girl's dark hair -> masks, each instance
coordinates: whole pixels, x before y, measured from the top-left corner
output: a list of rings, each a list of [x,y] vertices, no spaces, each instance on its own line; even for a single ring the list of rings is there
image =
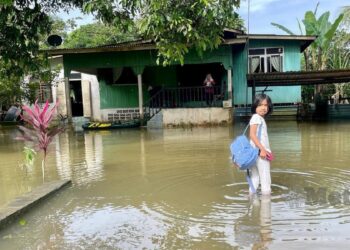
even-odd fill
[[[268,115],[272,113],[273,111],[273,105],[271,99],[268,95],[264,94],[257,94],[255,97],[254,103],[252,104],[251,109],[252,114],[255,114],[256,112],[256,108],[260,105],[263,100],[266,100],[268,105],[268,111],[266,115]]]

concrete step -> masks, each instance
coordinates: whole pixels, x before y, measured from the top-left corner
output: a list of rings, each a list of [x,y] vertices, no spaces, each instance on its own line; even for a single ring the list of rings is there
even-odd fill
[[[4,206],[0,208],[0,229],[2,229],[15,220],[24,213],[33,207],[46,198],[50,196],[69,184],[72,182],[69,180],[59,180],[57,181],[47,182],[31,191],[16,198]]]

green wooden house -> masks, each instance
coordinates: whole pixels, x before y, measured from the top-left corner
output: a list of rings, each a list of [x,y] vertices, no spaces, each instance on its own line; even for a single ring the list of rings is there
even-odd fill
[[[235,109],[250,104],[252,92],[251,88],[247,87],[247,74],[254,73],[300,71],[301,52],[314,41],[315,37],[305,36],[267,35],[247,35],[237,30],[225,30],[222,44],[217,49],[205,52],[201,58],[192,50],[186,55],[184,65],[176,64],[164,67],[156,64],[157,52],[153,41],[137,41],[93,48],[69,49],[55,49],[49,51],[53,64],[61,63],[63,67],[62,80],[57,86],[54,92],[55,98],[60,100],[60,112],[68,117],[77,116],[84,116],[92,120],[101,121],[107,121],[140,118],[149,119],[160,113],[162,117],[160,122],[164,125],[182,122],[203,123],[230,121]],[[275,105],[286,105],[301,102],[301,86],[284,86],[282,87],[259,87],[256,91],[268,91]],[[212,96],[208,97],[203,81],[207,73],[211,73],[216,83]],[[73,71],[81,74],[80,79],[72,79],[71,75]]]

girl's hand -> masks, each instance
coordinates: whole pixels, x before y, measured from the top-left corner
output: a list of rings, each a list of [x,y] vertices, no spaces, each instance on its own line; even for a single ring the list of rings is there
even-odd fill
[[[268,154],[268,150],[267,152],[265,149],[261,149],[263,150],[260,150],[260,154],[259,155],[262,159],[266,159]]]
[[[274,160],[274,154],[273,156],[272,152],[267,151],[264,149],[262,150],[260,150],[260,152],[259,156],[263,159],[270,161]]]

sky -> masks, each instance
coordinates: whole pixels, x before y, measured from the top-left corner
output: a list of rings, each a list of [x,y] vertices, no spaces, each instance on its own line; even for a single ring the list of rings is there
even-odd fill
[[[317,17],[328,10],[331,14],[330,19],[332,22],[340,13],[342,6],[350,6],[350,0],[249,0],[250,4],[250,10],[248,15],[248,0],[241,0],[241,6],[238,12],[245,21],[246,30],[248,30],[248,17],[249,15],[249,33],[254,34],[285,34],[284,32],[271,25],[271,22],[280,24],[286,27],[296,34],[300,35],[297,19],[301,22],[304,17],[305,12],[310,10],[314,11],[318,2],[319,2],[318,13]],[[82,17],[82,19],[75,20],[79,26],[80,25],[90,23],[94,20],[92,16],[86,16],[77,10],[73,10],[69,14],[62,12],[58,15],[65,20],[69,18]]]
[[[330,10],[330,20],[333,21],[340,14],[342,6],[350,6],[350,0],[249,0],[250,3],[249,14],[248,16],[248,0],[241,0],[241,6],[238,12],[245,21],[246,30],[248,27],[247,21],[249,15],[249,34],[286,34],[285,32],[271,25],[271,22],[280,24],[286,27],[294,33],[300,35],[297,18],[302,22],[306,11],[314,11],[318,2],[320,3],[317,12],[316,17],[325,12]]]

